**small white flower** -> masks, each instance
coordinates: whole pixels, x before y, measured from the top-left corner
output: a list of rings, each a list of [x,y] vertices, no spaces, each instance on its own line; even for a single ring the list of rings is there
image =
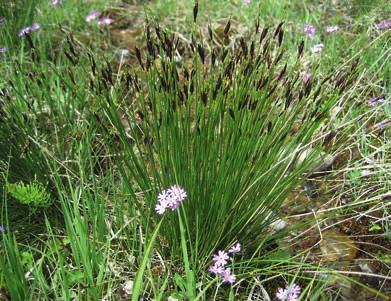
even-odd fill
[[[98,21],[98,25],[109,25],[113,23],[114,21],[113,19],[106,17],[104,18],[103,18]]]
[[[339,30],[339,26],[335,25],[333,26],[327,26],[326,28],[326,32],[331,33],[335,32]]]
[[[129,281],[126,281],[123,287],[124,292],[128,295],[131,295],[133,290],[133,284],[134,284],[132,280],[127,280]]]
[[[89,23],[93,21],[99,17],[100,17],[101,13],[102,12],[96,11],[92,11],[86,16],[85,20],[87,20],[85,21]]]
[[[321,44],[314,45],[312,49],[312,52],[315,53],[320,53],[324,47],[324,44],[323,43],[319,43]]]

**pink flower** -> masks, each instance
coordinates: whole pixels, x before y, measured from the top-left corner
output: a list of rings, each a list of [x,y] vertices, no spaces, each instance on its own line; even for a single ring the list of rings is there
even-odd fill
[[[6,47],[0,47],[0,53],[4,53],[8,50],[7,49]]]
[[[223,271],[220,275],[223,279],[224,281],[225,282],[232,284],[235,283],[236,279],[236,276],[235,275],[231,273],[230,268],[228,268],[224,270]]]
[[[232,246],[228,251],[228,253],[235,254],[240,252],[241,251],[241,247],[240,243],[236,243],[236,245]]]
[[[61,4],[62,0],[51,0],[51,4],[54,6],[56,6],[60,4]]]
[[[187,193],[179,186],[177,185],[172,185],[168,191],[172,194],[173,198],[174,196],[180,202],[181,202],[187,197]]]
[[[104,18],[103,18],[98,21],[98,25],[109,25],[113,23],[114,21],[113,19],[106,17]]]
[[[251,2],[251,0],[243,0],[243,4],[245,5],[249,5]]]
[[[220,275],[224,270],[222,266],[218,266],[215,264],[213,265],[211,265],[208,270],[211,273],[218,275]]]
[[[163,215],[168,207],[167,204],[163,203],[158,203],[155,208],[156,212],[160,215]]]
[[[158,202],[166,202],[167,200],[170,196],[170,195],[167,190],[164,190],[160,192],[158,196]]]
[[[30,33],[31,32],[36,31],[40,29],[40,25],[37,23],[33,23],[32,25],[25,27],[20,30],[18,34],[19,37],[22,37]]]
[[[20,37],[24,36],[30,32],[31,30],[30,26],[28,26],[26,27],[21,29],[18,34]]]
[[[305,24],[303,28],[304,33],[309,37],[312,38],[314,37],[316,31],[316,27],[313,25],[309,24]]]
[[[37,23],[33,23],[30,27],[31,31],[36,31],[40,29],[40,25]]]
[[[92,11],[86,16],[85,20],[87,20],[85,21],[89,23],[95,20],[99,17],[100,17],[101,13],[102,12],[96,11]]]
[[[156,212],[161,215],[165,212],[165,210],[169,208],[173,210],[177,209],[182,201],[187,197],[187,193],[179,186],[178,185],[174,185],[170,187],[170,188],[159,193],[156,207],[155,208]]]
[[[212,261],[213,260],[215,265],[218,266],[225,266],[227,264],[229,257],[227,252],[223,251],[218,251],[218,254],[213,255]]]
[[[383,30],[385,30],[391,27],[391,19],[385,19],[387,20],[383,20],[376,25],[378,29]]]
[[[307,71],[305,70],[300,73],[300,74],[302,78],[304,83],[306,83],[310,80],[311,76],[311,74]]]
[[[333,26],[327,26],[326,28],[326,32],[331,33],[335,32],[339,30],[339,26],[335,25]]]
[[[286,289],[279,288],[276,294],[276,296],[278,300],[291,301],[297,301],[299,297],[301,292],[301,288],[300,286],[293,283],[290,287],[288,284],[285,288]]]

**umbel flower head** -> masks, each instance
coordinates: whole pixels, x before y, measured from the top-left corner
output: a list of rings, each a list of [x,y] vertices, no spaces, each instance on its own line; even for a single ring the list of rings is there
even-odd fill
[[[220,276],[223,280],[223,281],[227,283],[232,284],[236,282],[236,276],[232,273],[230,268],[226,268],[226,266],[230,258],[229,254],[235,254],[240,252],[241,251],[241,247],[240,243],[237,243],[231,247],[227,252],[223,250],[219,250],[216,255],[215,253],[212,258],[213,264],[209,267],[208,271],[213,274]]]
[[[240,243],[236,243],[235,245],[231,247],[228,251],[228,253],[235,254],[240,252],[241,251],[241,247]]]
[[[278,300],[289,301],[297,301],[300,295],[301,291],[301,287],[298,285],[293,283],[292,285],[288,285],[284,288],[286,289],[279,288],[276,294],[276,296]]]
[[[387,20],[383,20],[376,25],[378,29],[382,30],[386,30],[390,28],[391,26],[391,19],[385,19]]]
[[[18,37],[22,37],[30,33],[31,32],[36,31],[40,29],[40,25],[37,23],[33,23],[32,25],[25,27],[20,30],[18,35],[20,36]]]
[[[303,26],[303,30],[306,35],[311,38],[313,38],[315,36],[316,28],[314,25],[310,24],[306,24]]]
[[[229,259],[227,252],[223,251],[218,251],[218,254],[213,255],[213,261],[215,266],[219,266],[224,267],[227,263]]]
[[[156,212],[160,215],[164,214],[167,209],[171,209],[173,211],[178,208],[181,202],[187,197],[187,193],[184,189],[177,185],[172,185],[171,187],[167,189],[160,192],[158,196],[157,203],[155,208]]]

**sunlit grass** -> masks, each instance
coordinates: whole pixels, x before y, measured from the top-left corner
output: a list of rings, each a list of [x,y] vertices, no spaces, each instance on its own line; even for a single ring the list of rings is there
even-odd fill
[[[136,285],[134,298],[164,300],[170,296],[195,300],[241,300],[247,298],[275,298],[276,288],[295,283],[302,287],[302,300],[323,300],[345,294],[335,281],[375,290],[358,279],[368,274],[385,283],[389,266],[387,241],[390,237],[390,128],[379,127],[390,118],[390,65],[389,32],[377,29],[378,22],[389,17],[390,9],[386,1],[354,1],[350,6],[298,1],[253,1],[248,7],[241,1],[200,1],[197,22],[193,22],[194,1],[150,1],[131,5],[118,2],[65,0],[55,7],[47,0],[0,4],[0,15],[6,20],[0,26],[0,46],[8,49],[0,55],[0,146],[0,175],[2,242],[0,266],[0,285],[8,297],[14,300],[130,299],[131,284]],[[346,266],[334,269],[317,257],[324,230],[339,227],[362,243],[357,248],[370,260],[379,262],[382,268],[373,273],[352,271]],[[134,26],[126,13],[133,8],[140,12],[134,24],[145,18],[151,25],[149,35],[139,28],[139,37],[128,43],[141,49],[139,57],[136,52],[118,62],[112,29],[119,31]],[[238,240],[244,248],[228,266],[237,277],[232,287],[208,272],[212,254],[231,247]],[[169,210],[163,218],[155,212],[157,192],[174,184],[183,185],[189,196],[174,213]],[[315,186],[321,203],[314,197],[312,205],[299,212],[286,200],[307,182]],[[337,158],[332,168],[315,175],[307,172],[320,151]],[[110,27],[86,22],[85,18],[93,10],[115,19]],[[27,37],[17,37],[20,29],[35,22],[42,26]],[[300,246],[303,235],[315,233],[320,236],[309,249]],[[280,231],[273,230],[272,221],[288,220],[288,227]],[[304,23],[316,26],[315,37],[309,38],[303,31]],[[378,96],[385,97],[382,105],[370,106],[368,100]],[[340,29],[332,34],[325,32],[328,25],[338,25]],[[315,152],[303,161],[298,158],[310,148]],[[319,43],[325,44],[320,54],[310,50]],[[306,42],[299,60],[296,55],[301,41]],[[268,26],[270,30],[259,44],[260,32]],[[170,46],[171,33],[177,38],[179,47]],[[159,22],[161,39],[157,39],[154,26]],[[302,79],[303,70],[310,74],[309,83]],[[282,21],[284,34],[275,29]],[[378,240],[367,241],[368,233]],[[367,225],[356,227],[363,219]]]

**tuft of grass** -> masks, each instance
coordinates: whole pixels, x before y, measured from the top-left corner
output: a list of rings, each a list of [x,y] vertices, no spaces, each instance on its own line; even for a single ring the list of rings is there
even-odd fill
[[[276,288],[295,282],[303,287],[302,300],[328,300],[342,295],[334,280],[354,282],[357,287],[365,287],[352,277],[365,274],[333,269],[313,261],[313,248],[303,251],[295,244],[306,230],[336,227],[352,220],[369,220],[368,228],[376,239],[389,238],[389,131],[372,129],[370,125],[391,117],[388,105],[370,109],[362,103],[368,98],[389,92],[388,33],[377,30],[374,24],[388,15],[384,1],[346,8],[325,4],[296,1],[254,1],[246,7],[239,1],[199,3],[197,23],[192,25],[193,1],[151,1],[143,5],[147,19],[163,22],[163,27],[147,25],[144,43],[130,57],[130,64],[123,57],[119,64],[102,50],[116,51],[107,39],[122,33],[121,14],[128,13],[125,5],[118,9],[103,1],[67,1],[55,8],[47,1],[28,1],[0,4],[0,16],[5,16],[6,22],[0,26],[0,45],[10,50],[1,56],[0,103],[0,172],[7,175],[0,183],[2,198],[2,246],[0,251],[1,285],[14,300],[145,299],[167,300],[169,296],[197,300],[274,298]],[[284,202],[304,180],[329,183],[322,204],[315,200],[310,208],[290,218],[282,216],[292,208]],[[238,282],[230,287],[206,272],[212,256],[218,249],[227,249],[238,240],[245,248],[229,265],[237,276]],[[154,212],[158,191],[173,184],[182,185],[189,195],[177,212],[168,212],[163,219]],[[334,163],[335,171],[326,170],[307,179],[307,173],[323,152],[347,155],[346,147],[353,154]],[[86,23],[84,18],[91,9],[118,18],[112,27],[104,28]],[[390,263],[382,248],[378,254],[364,247],[375,244],[364,242],[361,252],[383,261],[379,280]],[[28,205],[53,203],[50,211],[42,210],[41,216],[29,214],[31,209],[9,201],[10,196]],[[295,220],[294,224],[282,231],[272,234],[269,224],[280,218]],[[21,39],[16,36],[19,29],[34,22],[41,23],[41,30]],[[302,32],[303,23],[316,24],[317,33],[314,39],[307,39]],[[342,28],[337,34],[327,35],[323,27],[336,24]],[[310,48],[321,42],[326,44],[321,54],[313,54]],[[311,73],[310,82],[304,82],[300,76],[304,69]],[[133,279],[133,296],[124,288]],[[298,52],[302,39],[304,47]]]

